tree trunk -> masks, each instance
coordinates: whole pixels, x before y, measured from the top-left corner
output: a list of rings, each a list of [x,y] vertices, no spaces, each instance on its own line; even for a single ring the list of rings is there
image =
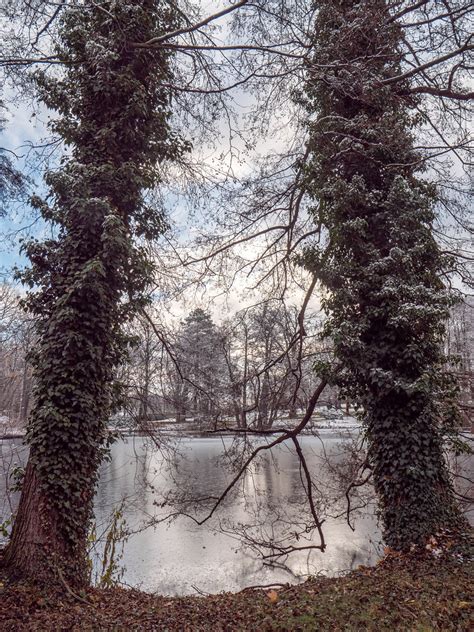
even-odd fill
[[[29,458],[22,486],[22,493],[11,539],[4,553],[3,563],[12,579],[23,579],[51,583],[51,579],[55,578],[61,583],[67,582],[77,587],[86,586],[89,582],[89,570],[84,540],[80,545],[81,550],[65,537],[64,530],[60,528],[61,523],[60,518],[54,509],[49,506],[46,498],[42,493],[33,463]]]
[[[408,550],[412,544],[424,544],[432,536],[438,537],[446,530],[463,530],[467,525],[457,506],[443,449],[442,438],[437,427],[437,422],[430,413],[430,401],[422,402],[417,406],[415,398],[397,398],[401,413],[392,421],[394,404],[386,402],[386,398],[379,398],[367,415],[369,455],[373,468],[373,482],[378,496],[386,544],[397,550]]]
[[[148,408],[150,389],[150,359],[151,355],[150,348],[150,335],[148,330],[145,331],[145,342],[144,357],[143,361],[144,365],[143,384],[141,389],[141,393],[139,407],[138,422],[148,422]]]
[[[290,401],[290,405],[289,407],[288,414],[290,419],[295,419],[297,415],[296,401],[292,398]]]
[[[237,428],[241,428],[241,424],[242,420],[241,416],[241,412],[237,399],[234,398],[233,403],[234,417]]]
[[[311,192],[318,192],[317,221],[328,229],[328,243],[323,254],[317,251],[315,271],[329,291],[325,306],[330,315],[324,329],[333,341],[335,358],[345,371],[335,370],[333,382],[341,389],[341,396],[352,400],[364,410],[374,487],[378,496],[385,541],[396,550],[410,550],[414,544],[423,548],[432,537],[464,528],[466,524],[457,505],[443,449],[444,431],[456,428],[457,419],[453,380],[445,372],[446,363],[440,346],[450,302],[441,279],[450,266],[433,235],[437,194],[433,186],[417,177],[422,162],[413,145],[414,102],[402,96],[411,88],[408,81],[389,88],[393,78],[401,74],[399,50],[401,31],[390,18],[390,4],[384,0],[321,0],[314,33],[314,58],[325,69],[312,71],[306,93],[320,119],[311,124]],[[344,59],[344,72],[337,66]]]
[[[20,422],[25,423],[28,417],[29,404],[31,388],[28,366],[27,362],[25,360],[22,378],[22,389],[20,410],[19,414],[20,418]]]
[[[35,380],[35,402],[28,428],[30,459],[11,540],[4,561],[13,576],[83,586],[88,580],[86,550],[98,469],[108,442],[107,422],[125,391],[116,378],[116,370],[124,362],[130,346],[122,326],[141,310],[152,281],[151,267],[136,243],[145,234],[156,236],[161,232],[162,219],[143,203],[143,191],[158,182],[150,167],[183,151],[171,135],[167,122],[171,107],[169,88],[161,84],[169,78],[168,53],[132,50],[126,43],[152,38],[158,25],[164,32],[176,28],[177,13],[152,0],[133,0],[125,3],[108,3],[110,11],[92,4],[77,12],[73,7],[65,10],[58,34],[56,52],[66,65],[60,76],[38,76],[36,84],[43,103],[58,113],[53,124],[71,148],[53,177],[47,174],[49,204],[36,200],[36,207],[46,221],[55,224],[55,235],[41,244],[32,240],[24,248],[32,266],[22,276],[29,287],[34,287],[26,302],[37,323],[37,339],[32,360]],[[109,54],[105,57],[87,44],[98,41]]]

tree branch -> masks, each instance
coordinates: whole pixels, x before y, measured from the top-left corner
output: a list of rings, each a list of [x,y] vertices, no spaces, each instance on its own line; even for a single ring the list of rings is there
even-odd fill
[[[137,48],[146,48],[155,46],[175,37],[193,32],[226,15],[242,7],[247,4],[249,0],[241,0],[240,2],[212,15],[193,25],[186,28],[178,29],[170,33],[155,37],[143,43],[134,43],[133,46]]]

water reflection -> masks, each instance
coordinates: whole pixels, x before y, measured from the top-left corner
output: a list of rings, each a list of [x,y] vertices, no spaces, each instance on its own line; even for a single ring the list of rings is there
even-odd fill
[[[249,469],[238,488],[228,496],[219,511],[203,526],[197,525],[190,519],[180,515],[171,521],[160,522],[173,508],[163,503],[169,495],[196,498],[220,494],[232,477],[223,457],[232,447],[232,438],[184,438],[175,447],[162,450],[145,438],[129,438],[113,445],[111,461],[102,466],[95,506],[97,533],[102,533],[110,523],[110,516],[121,502],[127,526],[133,533],[127,541],[121,563],[125,568],[123,582],[149,591],[172,595],[194,593],[196,589],[206,592],[235,591],[250,585],[295,581],[295,577],[321,572],[336,573],[356,566],[375,562],[380,552],[380,534],[372,506],[355,518],[355,532],[351,531],[344,516],[334,517],[343,510],[334,500],[341,494],[335,479],[327,469],[344,458],[342,446],[349,444],[336,435],[326,435],[323,440],[309,436],[299,438],[317,487],[314,494],[319,501],[318,512],[325,517],[324,534],[328,545],[325,554],[314,550],[295,553],[286,560],[287,568],[269,568],[249,547],[242,547],[233,530],[241,524],[254,524],[263,519],[263,531],[255,528],[246,533],[275,537],[275,515],[285,516],[287,531],[294,529],[307,516],[299,460],[290,446],[284,445],[263,454]],[[26,451],[19,440],[0,443],[0,466],[3,470],[26,460]],[[0,516],[8,516],[18,503],[18,494],[7,493],[8,481],[0,476]],[[206,506],[191,507],[187,509],[200,517],[206,514]],[[154,521],[155,526],[143,530],[143,525]],[[319,544],[316,534],[312,542]]]
[[[373,511],[357,519],[355,532],[351,531],[344,519],[326,519],[324,531],[328,546],[325,553],[304,551],[293,554],[287,561],[288,570],[270,568],[229,534],[222,533],[221,526],[226,530],[241,523],[255,523],[255,513],[266,520],[267,535],[276,511],[284,508],[287,518],[297,521],[303,508],[298,457],[286,446],[265,454],[243,479],[240,490],[230,494],[217,514],[202,527],[186,517],[178,517],[169,524],[161,524],[133,535],[126,545],[123,561],[126,568],[124,580],[129,584],[165,594],[184,594],[194,592],[194,586],[203,591],[239,590],[249,585],[294,581],[294,575],[314,574],[321,571],[334,573],[362,563],[371,563],[377,559],[376,545],[380,538]],[[221,493],[232,477],[219,461],[223,451],[222,440],[217,438],[195,438],[180,441],[180,456],[169,462],[142,438],[134,438],[114,445],[112,462],[104,467],[96,499],[96,515],[99,523],[106,521],[112,508],[125,498],[124,515],[130,528],[137,531],[146,520],[164,516],[171,510],[167,507],[159,508],[165,491],[182,492],[197,498]],[[318,484],[330,486],[330,479],[320,480],[324,471],[318,467],[323,460],[321,443],[315,437],[306,437],[301,441],[309,462],[317,473]],[[340,439],[328,437],[325,441],[326,452],[336,458]],[[206,515],[202,507],[199,515]],[[226,448],[232,440],[226,439]]]

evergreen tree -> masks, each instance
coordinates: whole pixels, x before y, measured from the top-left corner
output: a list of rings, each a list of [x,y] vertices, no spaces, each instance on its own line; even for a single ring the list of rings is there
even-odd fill
[[[124,359],[129,341],[121,328],[144,304],[153,269],[141,240],[158,236],[166,226],[161,211],[147,205],[142,192],[160,182],[160,162],[174,159],[188,147],[170,130],[171,103],[168,85],[171,81],[170,54],[160,49],[139,49],[133,45],[178,28],[177,12],[168,4],[147,0],[109,1],[97,3],[79,3],[68,7],[61,18],[60,39],[56,53],[65,69],[61,76],[36,75],[41,100],[59,115],[51,126],[70,149],[57,170],[47,173],[48,202],[36,198],[33,203],[54,229],[54,237],[43,242],[31,241],[24,246],[32,266],[22,276],[32,289],[26,304],[37,320],[39,341],[33,358],[36,384],[35,401],[28,425],[29,458],[19,507],[5,560],[12,574],[51,581],[58,577],[78,586],[87,583],[86,540],[91,518],[98,468],[107,444],[106,421],[121,399],[114,377],[115,369]]]
[[[186,383],[186,401],[184,406],[188,414],[210,418],[218,412],[220,387],[223,378],[224,364],[224,358],[219,331],[209,313],[200,308],[195,308],[182,323],[178,345],[178,362],[184,379]]]
[[[407,81],[389,81],[401,74],[400,42],[403,34],[398,24],[391,19],[387,0],[320,0],[314,34],[314,67],[309,65],[305,104],[318,117],[310,125],[310,160],[306,169],[306,188],[316,202],[315,217],[327,227],[327,247],[308,250],[305,257],[306,266],[317,273],[328,291],[324,304],[329,316],[324,333],[332,339],[338,366],[330,378],[362,409],[369,443],[369,461],[378,498],[386,543],[396,549],[406,550],[463,523],[455,501],[443,450],[444,435],[458,423],[453,398],[457,389],[445,371],[442,342],[451,299],[440,279],[450,263],[441,252],[432,231],[437,193],[434,186],[417,175],[424,162],[414,148],[413,136],[418,122],[413,110],[417,97],[409,96]]]

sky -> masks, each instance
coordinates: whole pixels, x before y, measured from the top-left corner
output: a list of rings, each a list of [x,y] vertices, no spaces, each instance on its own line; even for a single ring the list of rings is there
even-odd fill
[[[5,129],[0,133],[0,147],[12,153],[14,165],[29,177],[28,192],[42,195],[47,193],[42,179],[47,160],[42,158],[41,150],[35,151],[32,146],[41,147],[48,138],[47,119],[52,114],[27,98],[21,100],[16,97],[13,87],[6,85],[3,95],[7,105]],[[183,293],[168,303],[168,313],[164,320],[180,320],[197,305],[209,309],[215,321],[220,322],[234,313],[251,305],[258,301],[258,294],[250,292],[249,286],[253,283],[242,278],[238,279],[231,293],[224,292],[215,279],[211,278],[203,285],[193,287],[185,283]],[[27,261],[20,251],[20,240],[31,236],[38,237],[47,234],[48,228],[28,204],[26,200],[12,202],[6,216],[0,218],[0,278],[5,281],[11,280],[13,268],[27,266]],[[168,193],[171,218],[180,243],[188,243],[201,229],[202,221],[199,216],[189,219],[189,210],[184,202],[180,201],[174,193]],[[225,134],[225,126],[221,121],[222,145],[195,147],[196,161],[223,171],[230,165]],[[247,161],[232,164],[235,175],[247,175],[253,166]],[[259,152],[274,151],[281,145],[281,139],[276,138],[259,146]],[[241,248],[239,254],[250,257],[256,245],[249,244]],[[302,300],[302,291],[295,288],[290,302],[297,304]],[[239,100],[241,110],[245,111],[245,96],[241,92]],[[51,157],[53,163],[62,154],[59,147]],[[51,152],[46,149],[46,156]]]
[[[29,98],[20,98],[14,86],[5,84],[3,98],[8,105],[7,122],[0,139],[0,146],[17,155],[16,166],[30,178],[29,191],[41,195],[45,193],[42,177],[47,162],[38,163],[39,153],[32,150],[32,146],[42,146],[48,137],[47,122],[50,113]],[[49,230],[24,201],[13,203],[7,216],[0,219],[0,270],[5,280],[13,267],[26,265],[26,261],[20,252],[20,239],[29,236],[40,237]],[[225,294],[213,278],[198,290],[188,286],[179,298],[172,301],[171,312],[180,316],[195,305],[209,307],[218,321],[256,301],[255,294],[249,291],[250,282],[241,277],[235,285],[232,293]],[[201,165],[224,172],[230,165],[237,176],[248,175],[253,166],[241,141],[236,139],[236,154],[244,157],[241,161],[229,156],[226,122],[221,120],[217,123],[222,134],[221,140],[215,145],[199,146],[194,148],[195,158]],[[172,219],[179,241],[184,244],[201,230],[202,219],[198,213],[191,222],[185,203],[176,202],[172,194],[168,194],[169,207],[172,211]],[[240,115],[246,113],[251,97],[240,90],[232,93]],[[260,153],[272,152],[281,146],[282,139],[275,137],[261,143],[258,149]],[[229,4],[225,0],[213,2],[202,0],[203,15],[217,11]],[[248,245],[239,252],[251,256],[252,245]],[[301,290],[295,290],[293,301],[300,301]],[[225,37],[226,24],[224,20],[220,37]],[[59,156],[58,150],[52,159]]]
[[[3,96],[8,105],[6,126],[0,138],[0,145],[18,156],[17,165],[30,179],[30,190],[40,195],[45,192],[41,177],[46,163],[38,164],[37,153],[30,151],[32,145],[42,145],[49,136],[46,124],[49,114],[45,109],[27,98],[19,99],[16,94],[15,87],[7,84],[4,88]],[[44,223],[37,219],[26,203],[17,203],[12,205],[7,217],[0,218],[0,271],[6,276],[14,265],[23,266],[25,262],[19,251],[19,239],[26,235],[41,236],[48,230]],[[255,301],[255,297],[248,291],[249,284],[241,278],[236,285],[236,291],[227,296],[221,295],[212,309],[218,319]],[[175,301],[174,313],[183,313],[196,303],[203,305],[207,303],[210,297],[221,294],[223,290],[210,280],[201,294],[187,290],[179,301]],[[199,222],[199,216],[192,222],[188,221],[188,213],[183,204],[177,203],[173,199],[173,219],[182,243],[188,241]],[[225,138],[224,125],[221,121],[223,136],[221,144],[212,148],[197,147],[196,152],[201,162],[210,166],[217,164],[221,169],[229,160],[228,156],[221,159],[220,154],[225,152],[227,145]],[[282,138],[272,137],[258,147],[260,153],[272,152],[281,147]],[[233,166],[238,175],[245,175],[253,168],[251,157],[240,162],[234,161]],[[234,95],[242,114],[249,105],[249,97],[241,91]],[[228,4],[222,0],[216,3],[203,0],[204,13],[217,10]],[[301,291],[294,291],[294,302],[301,301]]]
[[[48,136],[46,121],[47,115],[45,111],[33,112],[39,108],[28,99],[19,100],[16,96],[12,87],[6,84],[2,96],[6,104],[6,110],[4,114],[6,119],[5,128],[0,134],[0,147],[6,149],[11,157],[14,166],[28,177],[28,191],[41,194],[44,190],[42,178],[42,168],[31,149],[31,145],[41,145]],[[20,253],[20,245],[19,241],[22,237],[30,235],[39,235],[45,230],[45,226],[38,219],[26,200],[14,200],[9,205],[8,211],[5,217],[0,217],[0,269],[3,274],[8,273],[14,265],[21,266],[25,264],[25,259]]]

